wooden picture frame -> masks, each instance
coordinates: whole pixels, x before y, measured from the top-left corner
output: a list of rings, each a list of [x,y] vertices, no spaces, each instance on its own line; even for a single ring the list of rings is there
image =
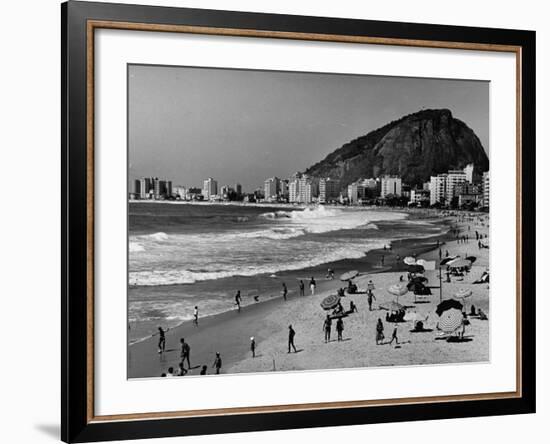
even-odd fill
[[[296,16],[69,1],[62,5],[62,226],[62,439],[66,442],[81,442],[282,429],[528,413],[535,410],[535,32],[526,31]],[[452,396],[283,405],[270,405],[259,407],[150,413],[144,412],[128,415],[96,416],[94,412],[94,41],[94,31],[105,28],[123,30],[203,34],[390,45],[427,48],[466,49],[481,51],[515,53],[517,62],[516,108],[517,210],[516,264],[517,276],[516,372],[517,390],[512,392]]]

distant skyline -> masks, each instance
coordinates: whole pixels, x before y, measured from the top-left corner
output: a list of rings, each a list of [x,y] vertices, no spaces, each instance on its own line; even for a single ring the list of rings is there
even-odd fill
[[[220,186],[239,182],[247,192],[262,185],[266,178],[275,176],[285,178],[314,164],[342,145],[405,115],[427,108],[449,108],[454,116],[467,124],[476,133],[489,157],[489,82],[481,81],[413,78],[204,68],[129,65],[129,179],[131,188],[134,179],[152,176],[171,180],[174,185],[202,187],[203,179],[214,177]]]

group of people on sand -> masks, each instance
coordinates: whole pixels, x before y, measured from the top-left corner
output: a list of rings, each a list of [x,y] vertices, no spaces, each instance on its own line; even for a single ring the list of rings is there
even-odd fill
[[[178,368],[169,367],[166,373],[161,374],[162,377],[180,376],[184,376],[191,370],[190,355],[191,348],[184,338],[180,338],[180,356],[181,360],[178,365]],[[159,339],[158,346],[158,354],[164,354],[166,347],[166,333],[169,329],[164,329],[159,325],[158,330]],[[215,360],[212,366],[215,370],[215,374],[219,374],[222,366],[222,362],[220,353],[216,352]],[[207,375],[208,365],[202,365],[200,375]],[[185,364],[187,361],[187,368],[185,368]]]
[[[325,343],[329,343],[331,339],[332,321],[331,315],[327,314],[323,324],[324,337]],[[343,341],[344,323],[342,317],[338,317],[336,323],[337,341]]]
[[[377,345],[381,345],[385,344],[383,341],[385,339],[384,330],[384,326],[381,318],[378,318],[375,330],[376,332],[375,340]],[[388,342],[386,344],[392,345],[395,340],[397,345],[399,345],[398,332],[398,325],[399,324],[395,323],[392,333],[391,340]]]

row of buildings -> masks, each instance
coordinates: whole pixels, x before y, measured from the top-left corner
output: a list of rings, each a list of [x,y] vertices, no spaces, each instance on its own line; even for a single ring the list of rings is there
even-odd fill
[[[480,182],[474,183],[474,165],[471,164],[460,170],[453,170],[433,176],[420,187],[413,187],[403,183],[401,177],[394,175],[385,175],[381,177],[360,179],[343,188],[340,181],[329,177],[319,178],[297,172],[287,179],[272,177],[265,180],[262,188],[258,188],[252,193],[244,193],[241,184],[219,186],[218,181],[211,177],[204,180],[201,188],[195,187],[172,186],[172,181],[155,178],[144,178],[135,180],[135,190],[129,197],[137,199],[164,199],[221,201],[270,202],[310,204],[314,203],[325,204],[329,203],[349,205],[377,204],[391,202],[399,205],[420,206],[425,207],[429,206],[483,208],[489,208],[489,172],[484,172]]]

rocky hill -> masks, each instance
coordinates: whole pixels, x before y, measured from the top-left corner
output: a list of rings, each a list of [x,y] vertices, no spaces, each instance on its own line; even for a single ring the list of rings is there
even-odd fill
[[[367,134],[347,143],[330,154],[326,158],[307,169],[304,173],[317,177],[329,177],[340,180],[342,188],[360,178],[377,177],[385,174],[400,175],[406,184],[417,185],[429,180],[430,176],[453,169],[461,169],[473,162],[475,166],[474,175],[478,175],[489,169],[489,160],[476,134],[463,122],[453,117],[448,109],[430,109],[417,112],[403,117]]]

